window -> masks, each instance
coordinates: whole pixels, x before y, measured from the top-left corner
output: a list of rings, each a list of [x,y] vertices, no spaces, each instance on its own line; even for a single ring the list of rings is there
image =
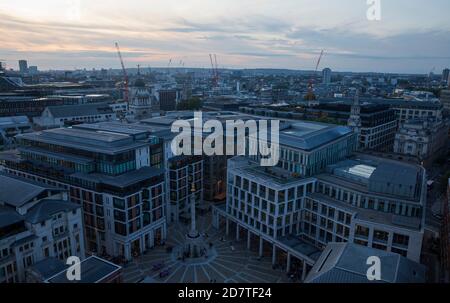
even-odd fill
[[[393,238],[393,244],[404,246],[406,246],[407,247],[409,243],[409,236],[403,235],[398,234],[394,233]]]
[[[321,214],[323,215],[327,215],[327,206],[323,205],[321,207]]]
[[[352,224],[351,223],[351,215],[350,214],[346,214],[346,218],[345,223],[348,225]]]
[[[120,223],[116,222],[115,225],[115,232],[120,235],[127,235],[126,227],[125,224]]]
[[[344,222],[345,215],[344,212],[340,211],[338,211],[338,221],[340,222]]]
[[[113,200],[113,204],[115,208],[124,209],[125,209],[125,201],[123,199],[119,199],[115,198]]]
[[[328,211],[328,217],[330,218],[334,218],[335,213],[335,209],[333,208],[329,208]]]
[[[395,248],[392,248],[391,251],[392,252],[399,254],[405,257],[407,257],[407,251]]]
[[[360,237],[368,238],[369,234],[369,228],[359,225],[357,225],[356,228],[355,234]]]
[[[364,245],[362,246],[367,246],[368,244],[368,242],[366,241],[364,241],[356,239],[354,241],[355,244]]]
[[[33,261],[32,262],[32,257],[31,255],[26,257],[23,260],[23,264],[25,268],[26,268],[32,265]]]
[[[388,232],[376,230],[374,232],[374,240],[380,241],[383,242],[387,242],[388,240]]]
[[[372,247],[376,249],[382,250],[386,251],[387,250],[387,246],[374,243],[373,243]]]

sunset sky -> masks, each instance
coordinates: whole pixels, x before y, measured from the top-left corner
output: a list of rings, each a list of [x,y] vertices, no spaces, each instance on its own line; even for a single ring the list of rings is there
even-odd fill
[[[7,67],[17,69],[17,60],[27,58],[29,65],[37,65],[39,69],[108,68],[119,68],[120,64],[114,46],[115,41],[119,41],[127,67],[143,66],[166,67],[172,57],[174,68],[183,60],[187,67],[209,67],[209,53],[216,53],[221,68],[271,68],[314,69],[316,59],[322,48],[326,51],[321,66],[343,71],[361,71],[427,73],[434,68],[437,74],[450,65],[450,0],[381,0],[381,21],[368,21],[366,17],[367,5],[365,0],[279,0],[275,1],[263,0],[121,0],[0,0],[0,58],[6,61]]]

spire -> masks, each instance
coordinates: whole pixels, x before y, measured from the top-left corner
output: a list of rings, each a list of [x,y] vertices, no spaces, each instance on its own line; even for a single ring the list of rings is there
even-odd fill
[[[138,63],[137,68],[138,68],[137,75],[140,76],[140,66]]]
[[[362,124],[360,114],[360,109],[361,111],[360,104],[359,96],[360,92],[357,88],[351,109],[350,112],[350,116],[348,120],[348,125],[357,135],[357,147],[359,150],[359,144],[360,132]]]
[[[360,96],[360,91],[361,90],[357,89],[355,95],[353,105],[355,105],[359,106],[360,105],[359,94]]]

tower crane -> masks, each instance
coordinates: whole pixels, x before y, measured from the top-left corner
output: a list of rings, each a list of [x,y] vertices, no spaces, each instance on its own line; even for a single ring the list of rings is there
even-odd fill
[[[118,43],[116,41],[115,45],[120,61],[122,69],[124,80],[124,98],[125,102],[129,103],[129,81],[125,66],[123,60]]]
[[[214,54],[215,68],[216,81],[217,85],[219,81],[219,72],[218,67],[217,58],[216,54]]]
[[[316,97],[313,92],[313,79],[311,76],[311,79],[309,81],[308,88],[308,92],[306,96],[305,97],[306,100],[315,100],[316,98]],[[316,64],[314,73],[313,77],[314,76],[316,75],[322,58],[324,54],[324,50],[321,50],[321,52]]]

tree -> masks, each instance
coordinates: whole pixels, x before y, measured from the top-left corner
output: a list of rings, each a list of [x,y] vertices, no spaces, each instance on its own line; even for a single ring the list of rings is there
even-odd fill
[[[192,98],[180,102],[177,106],[177,110],[197,110],[201,109],[202,105],[202,102],[200,98],[198,97],[192,97]]]

